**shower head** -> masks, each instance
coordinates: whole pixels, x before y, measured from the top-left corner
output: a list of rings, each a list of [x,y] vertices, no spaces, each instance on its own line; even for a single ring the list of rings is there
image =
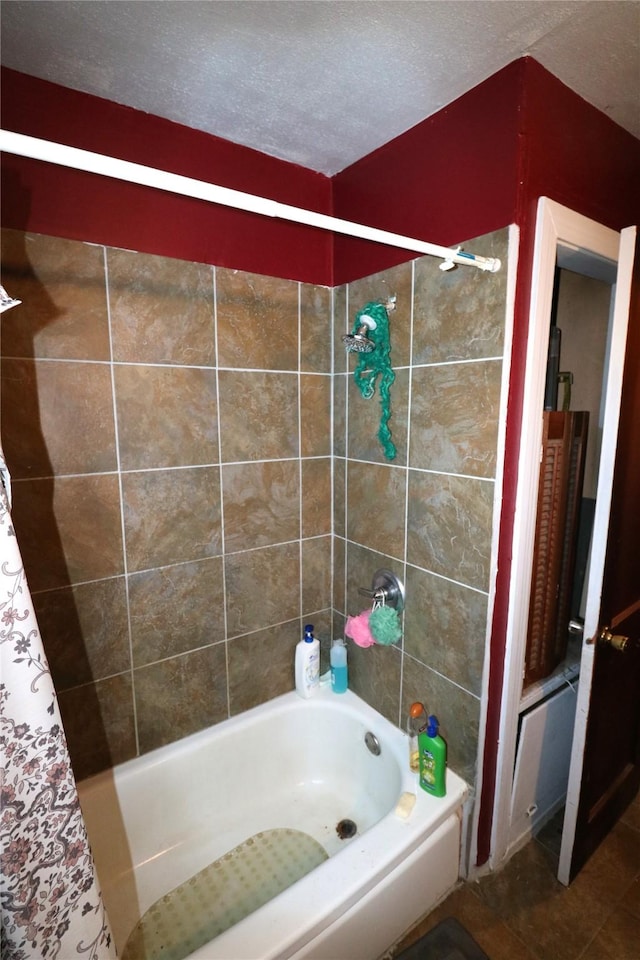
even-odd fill
[[[369,353],[375,348],[375,343],[366,336],[368,328],[365,324],[358,328],[356,333],[342,336],[342,340],[348,352]]]
[[[352,334],[344,335],[342,339],[348,352],[368,353],[373,351],[376,345],[375,342],[368,337],[369,330],[375,330],[377,325],[375,320],[366,314],[362,314],[359,319],[359,325]]]

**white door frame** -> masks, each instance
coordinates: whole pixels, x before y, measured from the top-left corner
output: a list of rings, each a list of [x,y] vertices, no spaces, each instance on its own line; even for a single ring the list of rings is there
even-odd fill
[[[494,870],[509,855],[510,815],[518,721],[525,658],[536,519],[540,456],[542,440],[544,393],[550,323],[556,263],[567,266],[589,262],[591,275],[598,276],[600,260],[603,273],[610,272],[618,257],[619,233],[570,210],[543,196],[538,201],[520,441],[505,653],[490,863]],[[576,272],[587,272],[575,266]]]

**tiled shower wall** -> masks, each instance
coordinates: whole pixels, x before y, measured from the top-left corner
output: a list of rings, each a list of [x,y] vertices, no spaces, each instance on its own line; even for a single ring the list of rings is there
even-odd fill
[[[453,768],[474,783],[487,615],[506,296],[507,230],[481,238],[473,248],[506,264],[496,275],[463,268],[444,274],[434,258],[424,257],[333,291],[336,337],[331,332],[331,291],[294,282],[6,230],[3,234],[3,283],[24,305],[2,315],[2,441],[14,482],[14,519],[78,778],[231,716],[293,687],[293,653],[303,622],[311,620],[324,640],[367,604],[358,593],[379,567],[388,567],[405,581],[407,594],[403,641],[395,647],[350,648],[350,686],[393,721],[403,724],[410,703],[418,698],[439,715]],[[391,427],[398,457],[387,462],[376,438],[380,414],[378,396],[363,401],[350,375],[358,358],[344,353],[339,337],[366,301],[398,297],[390,321],[393,367]],[[333,452],[330,392],[334,386]]]
[[[293,687],[293,652],[304,621],[311,620],[321,635],[329,636],[331,617],[331,292],[324,288],[49,237],[4,230],[2,238],[2,283],[22,304],[2,317],[2,444],[13,478],[13,517],[40,626],[57,690],[76,776],[80,778],[231,716]]]
[[[342,630],[345,614],[356,614],[367,605],[357,588],[370,588],[373,573],[380,567],[391,569],[407,585],[403,641],[396,646],[350,647],[350,683],[393,722],[403,724],[412,701],[421,699],[440,720],[452,767],[473,785],[475,779],[491,570],[493,517],[506,313],[508,230],[481,237],[465,248],[502,259],[503,268],[494,275],[465,267],[443,273],[437,260],[428,256],[347,285],[334,293],[336,329],[352,327],[355,314],[370,301],[397,296],[397,307],[390,315],[391,360],[397,377],[391,389],[392,418],[390,424],[398,456],[387,461],[376,436],[380,420],[379,394],[365,401],[350,375],[358,358],[335,352],[334,472],[335,498],[334,592],[335,630]]]

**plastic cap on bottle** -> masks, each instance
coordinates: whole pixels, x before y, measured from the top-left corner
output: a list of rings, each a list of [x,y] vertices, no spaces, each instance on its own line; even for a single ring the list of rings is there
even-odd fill
[[[314,638],[313,634],[314,626],[313,624],[309,624],[304,626],[304,638],[306,642],[313,642]]]
[[[430,715],[428,719],[428,725],[427,732],[428,736],[433,737],[438,735],[439,724],[438,719],[435,715]]]

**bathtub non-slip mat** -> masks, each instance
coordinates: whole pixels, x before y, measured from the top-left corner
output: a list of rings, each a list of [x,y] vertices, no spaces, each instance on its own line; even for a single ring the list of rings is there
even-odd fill
[[[396,960],[490,960],[459,921],[451,916],[441,922],[407,949],[397,956]]]
[[[147,910],[130,935],[122,954],[122,960],[181,960],[247,916],[310,872],[329,856],[317,841],[303,832],[283,827],[259,833],[244,842],[163,897]]]

